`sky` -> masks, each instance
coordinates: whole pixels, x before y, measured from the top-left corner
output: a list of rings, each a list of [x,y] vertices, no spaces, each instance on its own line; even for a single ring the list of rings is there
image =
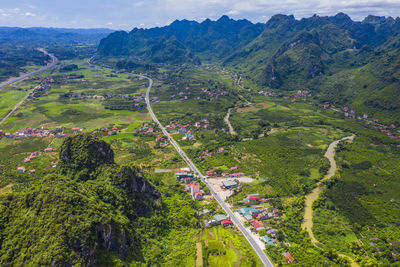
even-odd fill
[[[322,16],[334,15],[340,12],[346,13],[354,20],[361,20],[369,14],[395,17],[400,16],[400,0],[0,0],[0,26],[37,27],[92,28],[105,28],[129,30],[135,27],[144,28],[167,25],[176,19],[183,19],[196,20],[200,22],[207,18],[216,19],[225,14],[234,19],[247,19],[253,22],[266,22],[273,14],[280,14],[293,15],[297,18],[309,17],[315,14]]]

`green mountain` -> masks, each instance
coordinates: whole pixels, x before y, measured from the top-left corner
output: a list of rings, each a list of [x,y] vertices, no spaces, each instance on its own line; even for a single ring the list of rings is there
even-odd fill
[[[108,37],[101,40],[98,49],[98,54],[102,56],[132,56],[157,63],[161,62],[174,64],[187,63],[193,63],[197,64],[202,60],[207,61],[221,59],[232,53],[238,49],[246,45],[260,34],[264,28],[263,24],[254,24],[246,20],[241,20],[235,21],[226,16],[223,16],[217,21],[206,20],[201,23],[186,20],[178,21],[178,20],[167,26],[159,28],[143,29],[134,29],[129,33],[122,31],[112,33]]]
[[[321,17],[314,15],[313,17],[296,20],[293,16],[275,15],[267,22],[265,30],[252,42],[241,50],[227,58],[223,64],[235,67],[243,71],[260,85],[287,90],[308,87],[312,79],[322,74],[330,75],[346,68],[353,68],[368,63],[366,59],[370,60],[371,51],[382,45],[388,40],[400,32],[400,19],[370,16],[361,22],[354,22],[346,14],[340,13],[332,17]]]
[[[119,166],[114,163],[113,152],[108,144],[90,135],[79,135],[66,139],[60,152],[59,165],[56,171],[34,182],[28,190],[24,190],[0,197],[0,265],[5,266],[15,265],[52,266],[86,266],[90,265],[105,266],[110,258],[130,259],[136,261],[142,261],[141,241],[142,236],[136,232],[134,225],[140,218],[150,216],[161,207],[161,193],[143,177],[138,169],[125,166]]]
[[[400,124],[400,116],[399,112],[400,106],[400,100],[396,97],[400,92],[399,81],[400,83],[400,36],[398,35],[368,54],[374,55],[368,61],[368,63],[359,67],[350,69],[345,69],[333,75],[321,78],[319,82],[323,93],[327,100],[342,104],[349,104],[354,108],[364,113],[372,114],[377,117],[386,119],[388,122]]]

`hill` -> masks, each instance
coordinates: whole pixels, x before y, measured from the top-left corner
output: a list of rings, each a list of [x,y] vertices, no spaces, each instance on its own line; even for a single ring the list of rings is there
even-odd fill
[[[119,166],[114,163],[113,152],[108,144],[90,135],[79,135],[65,140],[60,153],[60,162],[57,171],[34,182],[29,190],[24,190],[0,197],[1,240],[0,261],[1,265],[23,265],[28,263],[32,265],[72,266],[77,265],[104,265],[107,257],[114,257],[124,259],[142,260],[139,256],[141,252],[140,235],[135,232],[134,222],[144,216],[148,216],[161,207],[161,193],[143,177],[138,169],[131,167]]]

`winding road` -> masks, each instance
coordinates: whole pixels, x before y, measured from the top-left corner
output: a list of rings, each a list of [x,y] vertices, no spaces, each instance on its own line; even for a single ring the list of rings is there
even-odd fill
[[[53,67],[57,64],[57,60],[58,61],[56,57],[50,54],[45,50],[43,49],[38,49],[45,54],[50,56],[52,59],[52,63],[51,63],[44,67],[30,73],[22,75],[16,78],[0,83],[0,88],[13,83],[19,82],[26,78],[36,74],[40,73],[49,69]],[[29,92],[23,99],[14,106],[12,110],[8,112],[6,116],[0,121],[0,125],[4,123],[18,108],[22,105],[33,91],[37,89],[37,86],[30,90]]]
[[[231,124],[229,119],[231,114],[231,107],[230,109],[229,107],[228,112],[224,119],[225,122],[228,126],[230,135],[236,135],[236,131],[235,133],[233,126]]]
[[[327,180],[331,178],[335,175],[337,169],[337,165],[335,160],[336,148],[339,142],[347,140],[354,140],[355,135],[349,136],[335,141],[330,144],[324,156],[328,159],[330,163],[330,167],[327,173],[318,183],[316,188],[309,194],[305,198],[305,210],[304,215],[303,222],[301,226],[303,230],[306,230],[309,234],[312,243],[315,245],[319,242],[314,235],[312,230],[313,224],[313,211],[312,206],[315,200],[317,200],[319,196],[323,190],[322,182]],[[353,259],[346,255],[340,253],[340,256],[350,259],[352,267],[359,266]]]
[[[18,82],[28,77],[39,73],[47,70],[51,68],[57,64],[57,58],[54,56],[50,54],[45,50],[43,49],[39,49],[40,51],[46,55],[49,55],[52,59],[52,63],[51,63],[44,67],[30,73],[21,75],[21,76],[8,80],[4,82],[0,83],[0,88],[13,83]]]
[[[154,82],[151,78],[141,75],[138,76],[144,78],[149,81],[149,85],[146,94],[146,104],[149,112],[151,116],[154,121],[162,131],[169,141],[193,171],[209,189],[211,193],[215,199],[229,216],[231,220],[242,233],[248,241],[255,251],[264,265],[268,267],[272,267],[274,266],[263,250],[246,230],[244,226],[241,222],[231,210],[225,202],[220,198],[209,184],[205,178],[202,174],[179,146],[170,135],[159,121],[155,115],[151,107],[150,100],[150,91]]]

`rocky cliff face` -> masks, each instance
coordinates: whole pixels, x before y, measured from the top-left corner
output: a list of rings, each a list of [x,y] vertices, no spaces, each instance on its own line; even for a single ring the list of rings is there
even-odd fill
[[[136,233],[134,226],[138,217],[151,216],[161,205],[161,194],[143,175],[140,170],[134,167],[120,166],[114,163],[114,155],[110,145],[92,135],[78,135],[66,139],[62,146],[60,155],[58,172],[50,173],[25,191],[13,194],[5,198],[0,198],[0,266],[21,266],[25,265],[42,266],[102,266],[105,257],[113,257],[123,260],[134,255],[141,255],[140,234]]]
[[[122,166],[117,173],[113,174],[111,178],[114,184],[117,185],[126,191],[134,201],[133,208],[137,214],[144,216],[153,210],[158,208],[161,201],[161,194],[152,184],[147,181],[139,169],[132,167]],[[140,203],[139,205],[136,203]]]

